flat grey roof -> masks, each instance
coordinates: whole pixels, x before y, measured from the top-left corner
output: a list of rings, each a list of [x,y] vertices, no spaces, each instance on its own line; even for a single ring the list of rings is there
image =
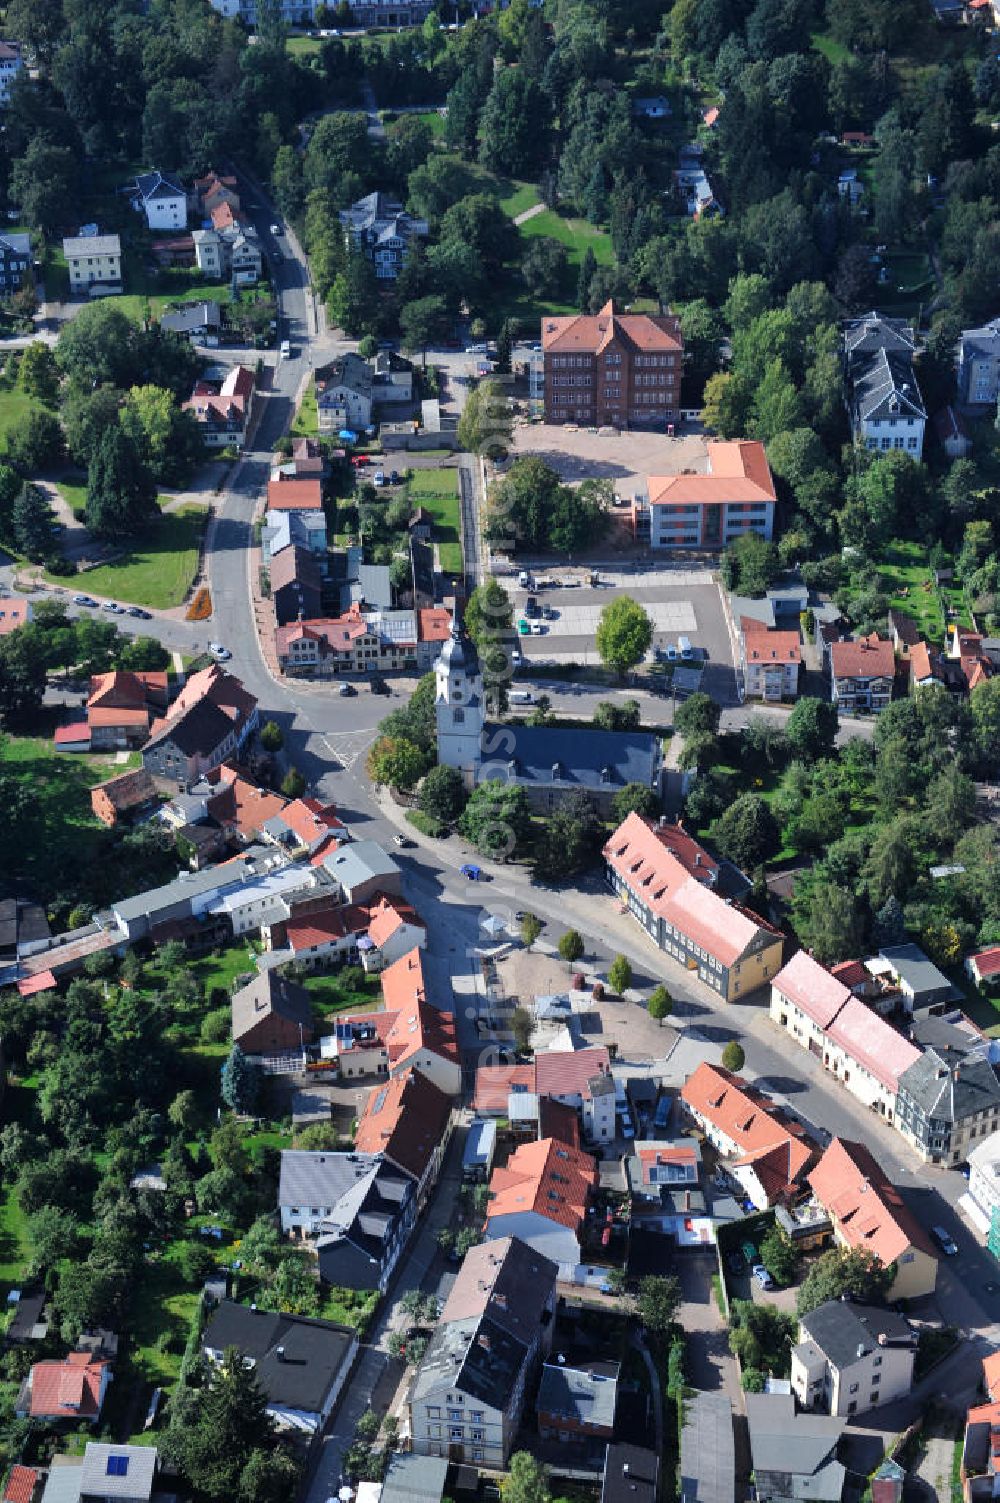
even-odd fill
[[[731,1402],[725,1394],[700,1392],[683,1402],[684,1420],[681,1438],[681,1503],[732,1503],[735,1490],[735,1452]]]
[[[417,1455],[412,1453],[397,1453],[392,1456],[383,1484],[380,1503],[439,1503],[443,1496],[449,1464],[446,1458]]]

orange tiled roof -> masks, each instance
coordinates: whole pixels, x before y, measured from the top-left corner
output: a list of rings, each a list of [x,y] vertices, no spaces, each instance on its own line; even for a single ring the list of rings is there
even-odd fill
[[[699,843],[678,825],[660,825],[633,812],[621,824],[605,845],[603,854],[607,862],[626,883],[640,893],[654,912],[661,913],[663,902],[692,875],[708,883],[718,871],[718,864]]]
[[[605,1047],[593,1047],[575,1051],[557,1050],[540,1052],[535,1059],[535,1090],[541,1096],[581,1095],[584,1099],[590,1096],[589,1083],[594,1077],[611,1075],[610,1055]]]
[[[533,1064],[481,1066],[476,1069],[472,1106],[476,1112],[506,1113],[509,1095],[518,1087],[529,1093],[534,1091],[535,1070]]]
[[[895,658],[891,641],[879,638],[874,632],[868,636],[831,643],[831,660],[834,674],[838,678],[869,678],[878,677],[893,678],[895,669]]]
[[[647,484],[650,505],[747,503],[776,501],[776,493],[763,442],[748,440],[720,441],[708,442],[708,472],[703,474],[678,474],[667,476],[649,476]]]
[[[444,641],[449,638],[451,627],[451,613],[445,608],[436,607],[420,609],[417,613],[418,619],[418,637],[421,642],[436,641]]]
[[[38,1470],[19,1464],[12,1465],[3,1493],[3,1503],[31,1503],[39,1478]]]
[[[448,1097],[417,1069],[412,1068],[371,1090],[358,1122],[355,1138],[355,1151],[374,1154],[384,1153],[399,1167],[420,1180],[437,1147],[443,1140],[451,1108]]]
[[[876,1160],[863,1144],[839,1138],[834,1139],[808,1177],[815,1195],[831,1216],[846,1243],[852,1248],[862,1247],[874,1253],[886,1267],[912,1247],[934,1257],[934,1249],[928,1237]]]
[[[680,1096],[692,1111],[715,1126],[734,1143],[742,1156],[737,1162],[755,1165],[769,1196],[777,1178],[782,1178],[786,1189],[795,1183],[815,1151],[805,1142],[802,1126],[777,1116],[774,1102],[764,1094],[721,1067],[705,1062],[686,1080]]]
[[[547,316],[542,318],[542,342],[545,353],[582,352],[598,354],[614,342],[620,342],[639,352],[681,352],[684,346],[679,321],[674,315],[622,314],[616,312],[613,302],[609,300],[596,315]]]
[[[413,907],[401,899],[379,894],[370,906],[371,917],[368,932],[368,936],[377,947],[381,947],[402,924],[409,924],[425,927]]]
[[[746,643],[746,658],[748,663],[771,663],[778,662],[801,663],[800,637],[798,631],[779,631],[766,629],[751,633]]]
[[[322,510],[322,488],[319,478],[294,478],[290,479],[269,480],[267,492],[267,509],[279,511],[308,510]]]
[[[100,1392],[102,1379],[107,1363],[103,1360],[93,1360],[88,1352],[72,1352],[62,1361],[49,1361],[36,1364],[31,1371],[30,1415],[34,1418],[96,1418],[100,1409]]]
[[[367,926],[367,910],[332,904],[297,918],[293,916],[286,921],[285,928],[288,945],[295,953],[342,938],[347,934],[363,932]]]
[[[799,950],[773,979],[772,986],[823,1029],[827,1028],[850,997],[849,983],[829,972],[804,950]]]
[[[30,608],[27,598],[7,596],[0,600],[0,635],[5,635],[17,629],[28,621]]]
[[[494,1170],[490,1183],[490,1202],[487,1215],[490,1222],[507,1215],[522,1215],[526,1212],[533,1212],[575,1231],[579,1230],[585,1218],[588,1198],[598,1184],[598,1170],[590,1154],[550,1139],[543,1140],[520,1145],[503,1168]]]
[[[983,1379],[986,1390],[992,1401],[1000,1397],[1000,1351],[995,1351],[983,1359]]]

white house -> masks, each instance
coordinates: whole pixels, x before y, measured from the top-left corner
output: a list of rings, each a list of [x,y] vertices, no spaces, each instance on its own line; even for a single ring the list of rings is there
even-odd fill
[[[173,178],[164,175],[157,171],[137,175],[132,193],[132,203],[137,212],[144,213],[149,229],[157,231],[184,230],[187,226],[187,196],[182,186]]]
[[[902,319],[890,319],[873,312],[846,323],[844,338],[845,363],[849,390],[848,403],[854,440],[865,448],[882,452],[894,449],[903,450],[917,460],[921,458],[927,414],[913,368],[916,341],[912,328]]]
[[[791,1349],[791,1387],[801,1407],[840,1416],[853,1416],[907,1394],[911,1389],[918,1334],[903,1317],[888,1309],[832,1300],[801,1317],[799,1343]]]
[[[959,1207],[982,1234],[989,1236],[995,1225],[1000,1232],[1000,1131],[996,1131],[968,1151],[969,1181],[968,1189],[959,1202]]]
[[[353,353],[347,353],[316,373],[315,383],[319,431],[323,433],[336,432],[345,427],[357,431],[368,427],[372,420],[372,399],[374,372],[367,362]]]
[[[62,247],[69,274],[70,290],[73,295],[87,294],[94,296],[122,292],[122,265],[120,237],[116,234],[69,237],[63,240]]]
[[[759,623],[746,620],[740,622],[740,637],[746,697],[773,703],[797,698],[802,657],[799,632],[761,628]]]

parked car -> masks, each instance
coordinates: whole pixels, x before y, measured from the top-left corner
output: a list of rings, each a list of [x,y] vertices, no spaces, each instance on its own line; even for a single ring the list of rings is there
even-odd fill
[[[762,1289],[767,1290],[774,1288],[774,1280],[764,1265],[760,1264],[755,1264],[752,1269],[752,1276]]]
[[[377,470],[373,478],[374,485],[379,488],[383,487],[388,483],[384,471],[380,470]]]
[[[518,635],[525,636],[531,635],[531,624],[525,619],[523,618],[518,621],[517,627]]]
[[[533,621],[529,623],[530,634],[535,635],[542,635],[547,629],[541,621]]]
[[[510,662],[513,667],[517,667],[523,665],[523,656],[519,649],[513,648],[510,652]]]
[[[109,613],[117,615],[125,615],[125,609],[115,602],[108,601],[103,604],[103,610]]]
[[[97,601],[88,595],[84,594],[78,594],[73,596],[73,603],[82,607],[93,608],[97,608]]]
[[[546,620],[551,620],[555,618],[555,613],[552,606],[547,603],[543,603],[540,609],[542,617]]]
[[[398,847],[405,849],[414,847],[415,842],[401,833],[397,833],[393,838],[394,844]]]
[[[951,1236],[946,1229],[940,1226],[933,1226],[931,1230],[935,1239],[946,1256],[956,1256],[958,1253],[958,1247]]]
[[[221,662],[230,660],[232,656],[231,651],[222,644],[215,642],[209,642],[207,650],[212,657],[217,661]]]
[[[392,694],[389,686],[383,679],[376,677],[371,680],[370,689],[373,694],[386,696]]]
[[[520,571],[518,578],[518,583],[520,588],[530,589],[534,587],[532,577],[529,571]]]
[[[729,1271],[735,1276],[740,1276],[745,1270],[746,1264],[741,1252],[735,1251],[727,1255],[726,1260],[726,1265]]]
[[[355,467],[359,468],[367,466],[370,462],[369,456],[365,454],[359,454],[351,457],[350,464]]]
[[[389,479],[389,483],[394,485],[402,483],[402,475],[395,469],[390,472]]]
[[[132,606],[127,609],[127,614],[131,617],[144,620],[148,620],[152,619],[152,613],[146,609],[136,606]]]
[[[460,874],[464,876],[467,880],[474,881],[482,880],[484,875],[481,868],[473,864],[464,864],[460,869]]]
[[[342,697],[356,697],[357,691],[352,684],[345,682],[340,684],[338,693]]]
[[[529,595],[525,601],[524,612],[529,619],[536,617],[540,614],[539,607],[536,597]]]

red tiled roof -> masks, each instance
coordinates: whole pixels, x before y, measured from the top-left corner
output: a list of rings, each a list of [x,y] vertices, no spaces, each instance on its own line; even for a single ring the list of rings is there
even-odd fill
[[[845,1242],[852,1248],[862,1247],[874,1253],[886,1267],[912,1248],[935,1257],[933,1247],[927,1235],[867,1148],[861,1143],[835,1138],[807,1178],[816,1196],[831,1216]]]
[[[579,1094],[583,1098],[589,1098],[589,1082],[596,1076],[610,1075],[610,1057],[606,1047],[595,1047],[572,1051],[543,1051],[535,1056],[535,1089],[539,1096],[571,1096]]]
[[[506,1114],[509,1094],[518,1087],[527,1092],[534,1092],[535,1069],[533,1064],[518,1064],[520,1065],[481,1066],[476,1069],[472,1106],[476,1112]]]
[[[39,1472],[33,1468],[16,1463],[11,1469],[3,1493],[3,1503],[31,1503],[39,1480]]]
[[[929,646],[925,641],[918,641],[910,647],[909,657],[911,677],[916,682],[930,679],[935,676]]]
[[[857,986],[867,984],[871,978],[870,974],[862,961],[858,960],[851,960],[841,962],[831,968],[831,975],[851,991]]]
[[[267,509],[276,511],[311,510],[322,510],[322,489],[320,480],[316,478],[284,478],[269,480],[267,492]]]
[[[55,746],[77,743],[90,743],[90,726],[85,722],[78,722],[70,725],[62,726],[57,728],[54,735]]]
[[[735,1166],[752,1166],[769,1204],[773,1204],[797,1189],[805,1169],[815,1159],[815,1150],[800,1140],[790,1137],[771,1146],[752,1151],[734,1160]]]
[[[748,663],[780,662],[801,663],[800,637],[798,631],[779,631],[768,629],[752,633],[746,644],[746,658]]]
[[[543,1140],[519,1145],[503,1168],[494,1170],[490,1183],[490,1201],[487,1214],[488,1223],[505,1216],[533,1212],[577,1232],[585,1220],[588,1198],[598,1184],[598,1170],[590,1154],[550,1139]]]
[[[282,796],[261,788],[241,776],[229,765],[223,764],[210,779],[219,783],[220,791],[208,800],[208,812],[218,824],[233,826],[244,839],[254,836],[268,820],[283,813],[288,801]]]
[[[0,599],[0,635],[5,635],[17,629],[29,620],[30,606],[27,598],[6,596]]]
[[[287,943],[294,953],[343,938],[349,933],[361,933],[367,928],[367,911],[330,903],[329,907],[321,909],[298,918],[293,915],[286,922]]]
[[[641,1167],[642,1180],[645,1185],[650,1183],[650,1172],[658,1166],[668,1164],[694,1167],[697,1172],[699,1158],[695,1142],[686,1143],[666,1143],[636,1149],[636,1155]]]
[[[91,728],[142,726],[148,727],[151,718],[149,709],[130,709],[118,707],[88,708],[88,723]]]
[[[420,642],[437,641],[444,641],[449,637],[451,628],[451,613],[445,608],[426,608],[418,610],[418,638]]]
[[[576,1149],[580,1149],[581,1145],[579,1118],[574,1106],[547,1097],[539,1099],[538,1122],[538,1134],[540,1138],[550,1138]]]
[[[679,321],[674,315],[622,314],[615,312],[613,302],[608,301],[596,315],[572,315],[565,317],[544,316],[541,322],[543,350],[547,353],[578,352],[599,353],[616,340],[639,351],[681,352],[684,346]]]
[[[55,988],[57,980],[51,970],[47,969],[17,981],[17,990],[22,997],[26,997]]]
[[[725,966],[731,966],[743,956],[760,933],[769,933],[780,943],[782,937],[780,931],[737,903],[726,901],[692,877],[667,900],[662,909],[664,918],[671,923],[691,942],[700,946]]]
[[[991,1400],[995,1400],[1000,1394],[1000,1351],[995,1351],[983,1359],[983,1380],[986,1391],[990,1396]]]
[[[72,1352],[62,1362],[52,1361],[38,1363],[31,1370],[30,1414],[32,1418],[96,1418],[100,1411],[100,1393],[102,1377],[107,1364],[103,1359],[93,1360],[88,1352]]]
[[[88,707],[144,709],[151,698],[164,705],[167,701],[168,691],[168,677],[166,672],[135,672],[120,670],[91,677]]]
[[[700,844],[679,825],[660,824],[631,812],[608,841],[603,852],[606,861],[628,886],[637,892],[654,912],[662,913],[662,903],[692,875],[707,883],[718,873],[719,865]]]
[[[291,801],[281,812],[281,820],[304,844],[311,847],[325,835],[344,830],[344,826],[337,816],[335,804],[325,805],[313,798],[302,798]]]
[[[976,969],[981,977],[993,977],[1000,974],[1000,946],[991,946],[969,957],[970,961],[974,962]]]
[[[855,1061],[864,1066],[888,1091],[897,1092],[901,1074],[920,1057],[920,1050],[898,1033],[882,1018],[853,995],[845,1004],[827,1030],[828,1038],[840,1045]]]
[[[424,1173],[438,1145],[443,1141],[451,1108],[448,1097],[417,1069],[412,1068],[371,1090],[359,1119],[355,1136],[355,1148],[358,1152],[376,1154],[384,1152],[392,1162],[419,1180]]]
[[[837,678],[870,678],[877,677],[892,678],[895,670],[895,658],[891,641],[879,638],[876,632],[860,638],[838,641],[831,644],[831,660],[834,673]]]
[[[851,995],[848,985],[830,973],[804,950],[799,950],[773,979],[772,986],[816,1023],[824,1031]]]

